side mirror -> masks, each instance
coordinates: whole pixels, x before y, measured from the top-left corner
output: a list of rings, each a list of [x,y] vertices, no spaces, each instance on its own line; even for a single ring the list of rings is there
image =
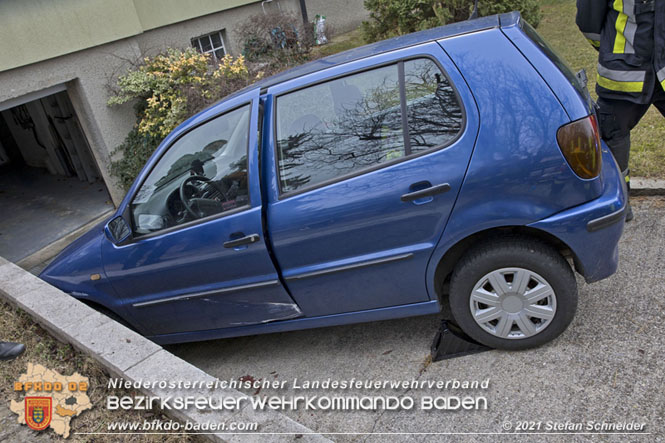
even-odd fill
[[[117,216],[107,223],[105,230],[107,236],[113,243],[117,245],[122,243],[127,240],[131,237],[131,230],[125,220],[122,216]]]

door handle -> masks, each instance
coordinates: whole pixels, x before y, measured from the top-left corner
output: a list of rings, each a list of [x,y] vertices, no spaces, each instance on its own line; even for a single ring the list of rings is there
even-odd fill
[[[260,236],[257,234],[253,234],[236,239],[227,241],[222,244],[226,248],[232,248],[257,242],[260,240]]]
[[[448,183],[444,183],[424,189],[404,194],[401,197],[401,201],[407,202],[427,197],[429,197],[449,191],[451,187]]]

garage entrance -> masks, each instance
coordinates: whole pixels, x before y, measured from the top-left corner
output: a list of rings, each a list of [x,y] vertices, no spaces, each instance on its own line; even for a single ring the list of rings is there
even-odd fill
[[[112,202],[66,90],[57,92],[19,104],[11,103],[12,107],[0,107],[0,207],[2,214],[0,218],[0,256],[14,262],[23,260],[113,209]]]

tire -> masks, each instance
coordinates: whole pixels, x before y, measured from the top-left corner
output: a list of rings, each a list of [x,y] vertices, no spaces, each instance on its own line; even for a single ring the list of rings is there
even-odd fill
[[[456,266],[451,277],[449,303],[454,319],[463,331],[478,342],[492,348],[510,350],[519,350],[539,346],[552,340],[561,334],[573,319],[577,305],[577,286],[574,274],[569,264],[556,250],[539,241],[521,238],[499,240],[474,248],[465,254]]]

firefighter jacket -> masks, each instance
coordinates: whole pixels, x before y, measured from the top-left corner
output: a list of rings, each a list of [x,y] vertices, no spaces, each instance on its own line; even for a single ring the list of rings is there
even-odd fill
[[[627,100],[637,103],[649,103],[655,88],[665,88],[665,0],[577,0],[577,12],[576,23],[584,35],[599,52],[597,75],[597,93],[601,97]]]

